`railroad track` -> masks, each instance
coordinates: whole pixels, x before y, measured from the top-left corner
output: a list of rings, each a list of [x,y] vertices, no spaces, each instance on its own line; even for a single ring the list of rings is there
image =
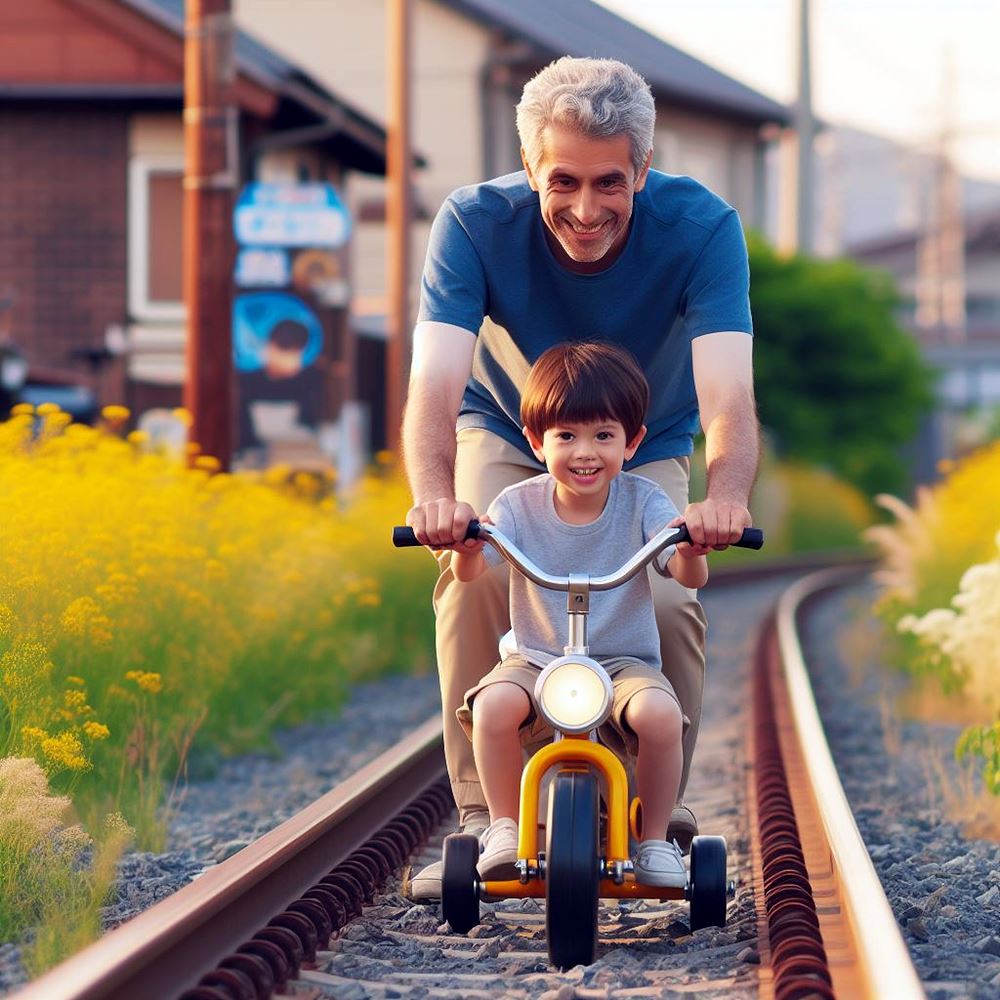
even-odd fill
[[[730,672],[709,679],[691,799],[704,832],[729,836],[730,874],[738,883],[725,928],[688,932],[686,905],[650,900],[601,906],[599,960],[592,966],[557,974],[547,963],[542,903],[535,900],[507,900],[484,906],[483,920],[468,936],[452,934],[434,906],[415,906],[400,894],[400,873],[440,857],[441,839],[454,823],[444,772],[439,719],[428,723],[292,819],[14,995],[16,1000],[251,1000],[268,996],[489,998],[521,996],[559,1000],[665,996],[793,998],[910,998],[924,995],[837,780],[815,711],[796,634],[795,619],[805,601],[859,573],[856,566],[809,575],[753,570],[716,575],[708,605],[721,585],[754,582],[738,592],[725,585],[727,603],[738,593],[748,615],[761,625],[755,645],[743,621],[726,619],[725,605],[709,610],[715,643],[729,652],[709,659],[730,662]],[[739,666],[752,653],[752,667]]]

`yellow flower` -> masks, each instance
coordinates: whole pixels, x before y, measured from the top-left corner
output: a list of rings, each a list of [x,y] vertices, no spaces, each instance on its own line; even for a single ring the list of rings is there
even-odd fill
[[[89,768],[90,764],[83,752],[83,747],[79,739],[74,733],[64,732],[55,736],[51,736],[41,741],[41,750],[46,760],[53,765],[75,771],[83,771]]]
[[[159,693],[162,689],[162,678],[160,674],[155,672],[148,672],[137,670],[132,670],[125,673],[125,679],[132,681],[141,689],[153,694]]]
[[[0,602],[0,639],[12,638],[15,632],[18,622],[17,616],[13,610],[4,603]]]
[[[84,596],[74,600],[67,606],[60,619],[60,623],[65,632],[78,639],[89,639],[95,646],[106,647],[112,641],[111,621],[92,597]],[[98,592],[109,590],[103,585],[96,588]]]
[[[86,696],[85,692],[78,690],[66,690],[64,693],[64,706],[68,709],[79,710],[86,707]]]
[[[34,414],[35,410],[33,404],[23,403],[18,403],[10,411],[13,416],[30,416]]]
[[[39,416],[49,416],[61,412],[60,408],[57,404],[50,402],[46,402],[39,405],[36,411]]]
[[[29,747],[40,744],[44,740],[50,736],[47,731],[39,727],[33,726],[23,726],[21,730],[21,735],[25,745]]]
[[[186,427],[191,427],[193,424],[193,416],[190,411],[182,407],[177,407],[172,412],[172,416]]]
[[[210,472],[218,472],[221,468],[221,464],[217,458],[207,455],[199,455],[194,462],[195,469],[196,468]]]
[[[76,685],[81,686],[85,685],[85,681],[83,678],[73,675],[71,675],[66,678],[67,683]]]
[[[390,466],[394,464],[395,460],[395,454],[389,450],[383,449],[376,452],[375,459],[378,464],[384,466]]]
[[[106,725],[93,721],[88,721],[83,724],[82,728],[87,737],[94,741],[99,741],[110,737],[110,730]]]
[[[126,440],[130,443],[138,447],[148,444],[150,440],[150,436],[148,432],[141,430],[134,430],[127,435]]]
[[[357,602],[359,606],[363,606],[377,607],[381,605],[381,596],[377,593],[363,593],[358,597]]]
[[[119,405],[109,405],[102,408],[101,413],[101,417],[106,421],[110,423],[122,423],[130,418],[131,412],[127,407]]]

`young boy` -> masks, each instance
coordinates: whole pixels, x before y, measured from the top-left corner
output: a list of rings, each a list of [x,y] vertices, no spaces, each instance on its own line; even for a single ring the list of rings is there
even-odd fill
[[[530,447],[549,472],[503,490],[482,520],[494,524],[543,570],[556,575],[585,572],[595,576],[613,572],[664,526],[681,524],[677,509],[656,483],[621,471],[642,442],[649,387],[633,356],[608,342],[563,343],[545,351],[532,368],[522,395],[520,415]],[[589,629],[590,654],[604,665],[614,682],[614,710],[600,737],[613,748],[634,754],[637,791],[642,801],[644,837],[634,860],[636,878],[651,885],[684,887],[686,878],[680,847],[663,839],[681,780],[683,717],[677,696],[661,671],[660,649],[647,573],[640,573],[619,589],[591,594]],[[468,692],[457,716],[471,739],[491,822],[481,837],[480,874],[485,878],[516,878],[517,832],[522,742],[536,742],[546,731],[532,696],[540,668],[563,652],[567,641],[566,594],[537,587],[515,571],[510,573],[510,612],[516,649]],[[702,587],[708,578],[706,549],[683,544],[660,555],[656,569],[690,588]],[[457,581],[470,581],[503,559],[495,549],[478,540],[457,548],[452,567]]]

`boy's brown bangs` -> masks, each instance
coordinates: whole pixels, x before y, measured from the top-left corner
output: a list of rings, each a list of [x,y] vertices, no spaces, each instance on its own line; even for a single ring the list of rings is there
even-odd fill
[[[600,385],[588,372],[574,384],[553,384],[538,401],[537,412],[539,426],[543,428],[554,426],[561,423],[588,423],[606,420],[626,423],[621,412],[621,405],[616,406],[609,385]]]

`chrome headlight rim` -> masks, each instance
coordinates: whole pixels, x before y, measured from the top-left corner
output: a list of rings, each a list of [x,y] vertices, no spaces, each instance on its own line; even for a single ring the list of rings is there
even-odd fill
[[[579,654],[567,654],[551,661],[541,672],[536,681],[534,691],[535,701],[541,714],[548,724],[560,732],[572,735],[581,735],[596,729],[606,721],[610,715],[613,705],[613,685],[610,677],[602,665],[591,657]],[[600,711],[594,714],[583,723],[571,726],[557,719],[546,711],[543,690],[547,681],[559,668],[569,663],[581,665],[593,673],[600,681],[604,690],[604,695]]]

